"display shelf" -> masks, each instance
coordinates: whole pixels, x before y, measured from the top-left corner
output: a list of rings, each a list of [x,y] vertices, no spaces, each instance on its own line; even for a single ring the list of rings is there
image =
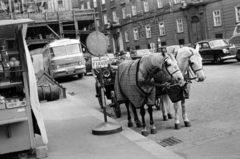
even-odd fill
[[[28,117],[22,117],[18,118],[15,118],[3,120],[0,121],[0,125],[4,125],[9,124],[20,122],[28,121]]]
[[[0,89],[7,88],[16,87],[17,86],[21,86],[22,84],[22,82],[15,82],[17,83],[12,83],[5,85],[1,85],[1,82],[0,85]]]

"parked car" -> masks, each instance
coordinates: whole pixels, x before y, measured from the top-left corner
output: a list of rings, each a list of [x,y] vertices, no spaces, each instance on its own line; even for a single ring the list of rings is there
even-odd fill
[[[229,39],[229,43],[235,47],[236,49],[236,56],[238,57],[236,57],[239,62],[240,60],[240,23],[236,25],[233,32],[233,36]]]
[[[194,47],[195,49],[198,44],[199,48],[199,52],[201,55],[203,59],[203,61],[210,61],[214,63],[221,64],[223,61],[231,59],[236,59],[236,48],[232,46],[224,39],[210,39],[202,41],[196,43],[196,44]]]

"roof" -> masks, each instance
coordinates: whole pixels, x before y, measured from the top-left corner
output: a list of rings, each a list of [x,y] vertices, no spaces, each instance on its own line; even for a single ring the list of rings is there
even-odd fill
[[[50,47],[53,47],[61,45],[75,44],[79,44],[80,43],[79,40],[73,39],[59,39],[61,40],[56,40],[48,44]]]

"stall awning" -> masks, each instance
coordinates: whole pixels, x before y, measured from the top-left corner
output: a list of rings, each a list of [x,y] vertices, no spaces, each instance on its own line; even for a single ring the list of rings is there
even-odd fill
[[[36,21],[29,19],[19,19],[13,20],[15,19],[11,19],[7,20],[1,20],[0,22],[0,26],[12,25],[25,24],[33,23]]]

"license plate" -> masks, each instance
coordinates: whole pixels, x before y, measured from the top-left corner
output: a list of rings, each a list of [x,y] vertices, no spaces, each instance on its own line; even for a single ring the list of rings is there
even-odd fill
[[[67,71],[74,71],[74,68],[69,68],[67,69],[65,70]]]

